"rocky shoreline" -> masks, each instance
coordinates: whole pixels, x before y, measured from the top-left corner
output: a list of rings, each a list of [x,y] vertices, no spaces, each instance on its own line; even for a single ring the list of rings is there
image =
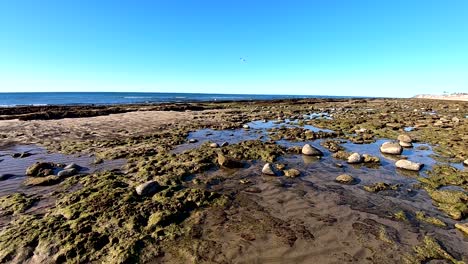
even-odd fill
[[[367,263],[425,263],[433,259],[452,263],[468,263],[467,221],[468,213],[468,119],[468,102],[413,99],[302,99],[294,100],[114,106],[35,107],[0,109],[0,145],[37,144],[54,153],[92,157],[96,164],[109,160],[126,159],[123,168],[93,172],[80,169],[88,164],[63,165],[51,160],[44,160],[18,176],[28,188],[0,197],[0,262],[29,263],[55,262],[76,263],[102,262],[121,263],[187,263],[277,262],[282,263],[308,263],[312,260],[322,263],[352,262]],[[34,159],[11,152],[8,159],[0,159],[0,173],[10,160]],[[39,210],[33,210],[45,200],[47,205]],[[11,179],[5,176],[0,182],[0,187]]]

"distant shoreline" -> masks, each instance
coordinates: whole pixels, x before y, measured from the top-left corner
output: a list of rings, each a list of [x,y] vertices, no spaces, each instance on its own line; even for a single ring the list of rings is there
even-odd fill
[[[442,95],[438,95],[422,94],[414,96],[413,98],[422,99],[427,99],[442,100],[461,101],[468,101],[468,94],[464,93],[460,93],[462,94],[456,94]]]

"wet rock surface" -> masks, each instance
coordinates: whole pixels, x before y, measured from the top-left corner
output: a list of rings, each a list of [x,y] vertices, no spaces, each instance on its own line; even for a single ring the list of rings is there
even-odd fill
[[[0,217],[0,262],[57,261],[72,263],[107,262],[120,263],[233,263],[271,262],[286,263],[340,263],[349,262],[390,263],[467,262],[468,245],[460,228],[467,218],[467,174],[462,164],[466,158],[467,126],[464,114],[468,108],[467,103],[417,100],[363,99],[347,100],[309,100],[205,104],[188,112],[155,113],[150,109],[139,112],[70,120],[38,121],[0,123],[0,136],[12,143],[38,142],[52,151],[86,155],[91,159],[102,160],[105,168],[107,159],[127,158],[127,164],[119,170],[108,168],[107,172],[81,171],[79,176],[65,177],[53,186],[15,187],[19,192],[0,197],[1,212],[9,212]],[[425,165],[418,173],[396,169],[395,163],[403,157]],[[69,168],[54,165],[52,169],[40,168],[33,179],[43,180]],[[147,195],[139,195],[134,187],[149,180],[161,187]],[[387,156],[380,148],[383,142],[396,139],[401,151]],[[0,187],[25,179],[25,166],[19,173],[5,172],[15,176],[0,182]],[[32,162],[36,155],[15,159],[7,152],[0,165],[16,162]],[[321,158],[301,154],[304,143],[321,150]],[[344,173],[356,177],[353,185],[336,182],[336,176]],[[280,171],[278,177],[267,177],[261,173],[265,163],[271,163],[271,169]],[[361,153],[361,164],[346,164],[352,153]],[[410,136],[413,148],[401,148],[400,143],[408,143],[401,134]],[[36,161],[68,164],[50,158]],[[213,142],[228,142],[220,147],[209,146]],[[110,123],[118,124],[112,128],[102,125]],[[188,144],[190,138],[196,138],[198,142]],[[87,168],[89,163],[76,162]],[[185,147],[173,152],[178,145]],[[249,129],[241,128],[248,123]]]

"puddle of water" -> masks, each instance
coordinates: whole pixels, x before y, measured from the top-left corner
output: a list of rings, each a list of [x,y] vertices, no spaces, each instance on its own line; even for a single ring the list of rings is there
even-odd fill
[[[0,149],[0,157],[4,160],[0,162],[0,174],[10,174],[14,176],[0,182],[0,196],[7,195],[16,192],[23,192],[28,193],[48,189],[42,186],[38,187],[26,187],[21,184],[26,179],[25,172],[27,168],[36,162],[50,162],[66,164],[75,163],[83,168],[80,172],[85,173],[93,173],[99,171],[118,169],[122,168],[126,162],[124,159],[105,161],[99,164],[93,164],[94,160],[94,157],[86,156],[78,156],[66,155],[55,153],[49,153],[43,148],[33,145],[19,145]],[[32,155],[24,158],[13,158],[11,155],[15,153],[23,153],[24,151]]]

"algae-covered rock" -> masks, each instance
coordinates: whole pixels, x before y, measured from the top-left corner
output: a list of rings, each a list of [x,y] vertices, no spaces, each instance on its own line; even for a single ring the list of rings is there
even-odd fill
[[[438,190],[426,189],[428,193],[439,209],[445,212],[447,215],[456,220],[460,220],[468,215],[468,194],[460,191],[444,190]]]
[[[288,169],[284,171],[285,176],[291,178],[295,178],[299,176],[301,175],[299,174],[301,174],[299,170],[295,169]]]
[[[455,264],[463,264],[464,262],[457,260],[444,249],[443,249],[435,239],[429,236],[425,236],[421,245],[415,246],[413,249],[415,254],[411,256],[405,256],[404,259],[405,263],[410,264],[418,264],[425,263],[430,260],[447,260]]]
[[[432,224],[438,226],[445,227],[446,225],[444,222],[439,219],[434,217],[426,216],[426,214],[425,213],[421,211],[417,211],[416,214],[416,219],[417,219],[424,222]]]
[[[363,158],[363,162],[366,163],[380,163],[380,158],[378,157],[367,154],[363,154],[362,156]]]
[[[399,188],[399,184],[393,185],[383,182],[379,182],[371,185],[364,186],[364,189],[369,192],[378,192],[388,190],[396,190]]]
[[[351,184],[356,180],[353,177],[348,174],[342,174],[338,176],[337,176],[335,180],[337,182],[345,184]]]
[[[46,176],[50,174],[50,170],[54,168],[55,164],[50,162],[36,162],[36,163],[27,168],[26,173],[27,176],[40,177]],[[47,173],[44,173],[44,171],[47,171]]]
[[[37,200],[36,198],[32,198],[27,196],[23,193],[16,193],[9,195],[0,197],[0,216],[15,214],[18,214],[23,212],[32,206]]]
[[[468,223],[457,223],[456,222],[455,227],[458,229],[466,235],[468,235]]]
[[[243,166],[242,162],[239,161],[232,158],[226,157],[225,155],[221,154],[219,154],[217,160],[219,165],[228,168],[242,168]]]
[[[441,186],[448,185],[458,186],[468,191],[468,171],[461,171],[453,167],[445,165],[435,165],[432,170],[428,172],[428,177],[419,177],[418,180],[426,186],[432,189],[436,189]]]
[[[77,173],[77,169],[73,168],[68,168],[70,169],[65,169],[61,171],[60,170],[57,174],[58,177],[68,177],[73,176]]]
[[[50,175],[49,176],[43,177],[28,177],[23,183],[23,185],[28,186],[48,186],[56,184],[60,182],[61,180],[60,176]]]

